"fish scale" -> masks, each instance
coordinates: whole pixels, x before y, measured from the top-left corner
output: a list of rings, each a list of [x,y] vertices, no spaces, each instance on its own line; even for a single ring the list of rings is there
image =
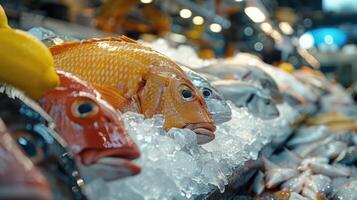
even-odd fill
[[[146,118],[151,117],[156,114],[162,114],[165,119],[164,128],[167,130],[173,127],[180,128],[190,126],[197,135],[201,134],[200,141],[207,142],[214,138],[215,125],[209,113],[205,102],[202,96],[185,74],[176,63],[163,55],[147,47],[145,47],[123,36],[119,38],[111,38],[95,39],[79,42],[71,42],[53,46],[49,49],[53,55],[56,68],[69,72],[91,83],[111,105],[122,112],[131,111],[143,113]],[[190,95],[190,98],[183,95],[183,90],[187,90]]]

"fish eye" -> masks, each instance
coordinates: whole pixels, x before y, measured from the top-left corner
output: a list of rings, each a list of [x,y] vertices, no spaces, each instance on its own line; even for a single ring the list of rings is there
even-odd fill
[[[266,104],[264,105],[270,105],[271,103],[272,102],[268,99],[266,99],[264,103]]]
[[[192,96],[193,96],[191,91],[189,90],[185,90],[187,89],[183,90],[182,89],[182,94],[183,98],[188,99],[188,98],[192,98]]]
[[[202,93],[204,97],[205,98],[209,98],[207,97],[211,96],[212,92],[209,88],[204,88],[202,92]]]
[[[73,104],[72,105],[72,113],[75,117],[80,118],[87,118],[95,115],[98,113],[99,109],[98,105],[92,100],[88,98],[82,98],[75,100]]]
[[[195,95],[194,96],[194,91],[192,89],[185,85],[180,86],[180,89],[179,89],[181,97],[186,101],[191,101],[193,100]]]
[[[268,80],[264,80],[262,83],[262,87],[265,88],[270,88],[271,86],[270,82]]]
[[[42,148],[37,144],[35,140],[29,133],[21,132],[16,132],[18,133],[14,133],[14,136],[18,145],[19,145],[28,158],[30,158],[33,163],[36,164],[44,160],[44,152]]]

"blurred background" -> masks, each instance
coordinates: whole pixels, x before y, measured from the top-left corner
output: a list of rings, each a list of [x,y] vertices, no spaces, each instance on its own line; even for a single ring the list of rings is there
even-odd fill
[[[352,0],[211,0],[71,0],[0,0],[0,4],[4,6],[10,21],[11,26],[27,30],[35,26],[41,26],[52,30],[58,33],[82,39],[92,37],[101,37],[125,34],[134,39],[139,39],[150,42],[158,38],[164,38],[174,46],[185,44],[193,47],[201,58],[226,57],[234,56],[237,52],[246,52],[256,55],[268,63],[276,66],[291,67],[298,69],[305,66],[321,70],[330,79],[338,81],[346,87],[352,88],[357,79],[357,1]]]

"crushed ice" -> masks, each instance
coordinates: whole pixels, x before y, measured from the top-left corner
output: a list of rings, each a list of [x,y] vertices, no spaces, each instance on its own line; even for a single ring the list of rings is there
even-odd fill
[[[268,143],[274,139],[286,134],[291,131],[289,126],[298,116],[296,111],[286,104],[279,105],[279,109],[281,116],[277,119],[265,121],[255,117],[249,113],[243,108],[237,108],[230,104],[232,108],[232,120],[217,127],[216,136],[215,140],[207,144],[201,146],[197,145],[195,134],[191,131],[187,129],[172,129],[167,133],[162,129],[163,119],[160,115],[150,119],[144,119],[141,114],[133,113],[127,113],[123,114],[124,123],[128,132],[133,138],[138,145],[142,153],[141,158],[134,161],[142,167],[142,171],[139,175],[132,177],[107,183],[99,179],[88,184],[90,198],[98,200],[125,199],[192,199],[196,196],[202,194],[206,194],[217,188],[222,192],[228,183],[227,179],[232,174],[234,169],[242,165],[247,161],[251,159],[257,159],[259,151]]]

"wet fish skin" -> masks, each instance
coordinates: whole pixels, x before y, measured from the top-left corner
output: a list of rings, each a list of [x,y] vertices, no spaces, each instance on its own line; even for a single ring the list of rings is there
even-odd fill
[[[138,174],[141,170],[140,167],[130,161],[139,157],[140,152],[137,146],[125,130],[123,122],[119,113],[105,101],[101,97],[99,93],[88,84],[69,73],[57,70],[57,73],[60,78],[60,86],[53,90],[46,92],[39,102],[43,109],[49,113],[56,123],[60,135],[65,139],[68,144],[68,148],[80,162],[82,171],[88,174],[105,174],[104,180],[110,180]],[[107,163],[108,157],[111,157],[111,161]]]
[[[234,80],[222,80],[220,81],[216,81],[211,83],[213,87],[214,87],[223,95],[225,99],[232,101],[236,106],[241,107],[247,107],[249,112],[258,117],[265,119],[273,119],[279,117],[279,111],[275,104],[270,97],[263,94],[260,89],[251,85]]]
[[[37,169],[29,158],[24,154],[20,148],[13,139],[7,129],[3,121],[0,118],[0,150],[1,154],[0,159],[1,166],[0,175],[0,199],[4,200],[7,199],[17,199],[30,200],[34,199],[43,200],[50,200],[52,196],[48,183],[46,179],[39,169]]]
[[[275,103],[283,103],[283,96],[279,90],[279,88],[277,84],[270,75],[263,70],[258,67],[251,65],[242,66],[226,63],[217,63],[217,64],[197,69],[197,72],[201,73],[202,72],[210,74],[218,77],[222,79],[231,80],[239,80],[246,83],[249,83],[261,89],[262,89],[263,93],[269,96],[273,99]]]
[[[82,79],[92,84],[113,107],[123,112],[130,110],[141,113],[147,118],[149,118],[156,114],[162,114],[165,120],[164,127],[167,132],[172,127],[181,128],[189,128],[197,134],[198,144],[206,143],[214,139],[215,125],[202,96],[178,65],[163,55],[124,36],[118,38],[112,38],[94,39],[78,42],[65,43],[61,45],[52,46],[50,49],[55,61],[56,68],[72,73]]]
[[[37,105],[38,104],[25,96],[22,92],[11,86],[2,84],[4,85],[0,85],[0,117],[4,122],[15,141],[19,144],[29,158],[42,170],[50,184],[51,189],[55,195],[56,193],[60,193],[64,196],[74,199],[87,199],[84,193],[84,189],[85,185],[73,158],[71,154],[66,150],[67,144],[58,134],[55,129],[55,124],[49,115]],[[28,152],[28,144],[37,150]],[[53,180],[56,184],[51,184]]]
[[[184,71],[188,77],[189,77],[193,84],[201,93],[205,99],[208,109],[212,116],[216,124],[221,124],[228,121],[232,118],[232,112],[229,106],[224,98],[209,82],[206,78],[202,76],[198,73],[182,65],[179,66],[184,70]]]

